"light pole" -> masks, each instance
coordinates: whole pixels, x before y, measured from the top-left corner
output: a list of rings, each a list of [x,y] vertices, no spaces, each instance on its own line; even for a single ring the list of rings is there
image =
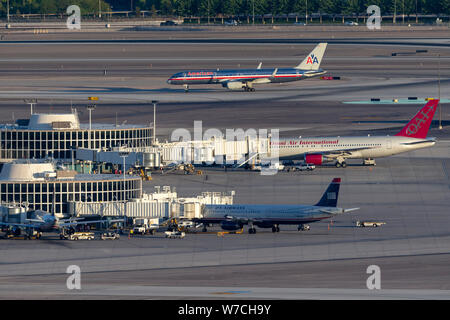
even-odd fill
[[[156,143],[156,106],[158,102],[157,100],[152,100],[153,105],[154,109],[153,116],[154,116],[153,123],[153,145],[157,144]]]
[[[210,0],[208,0],[207,4],[208,8],[207,9],[208,11],[207,16],[208,14],[207,22],[209,26],[210,22]]]
[[[252,0],[252,4],[253,8],[252,9],[253,13],[252,18],[252,23],[254,26],[255,20],[255,6],[254,1],[256,0]]]
[[[9,24],[10,20],[10,9],[9,0],[7,0],[7,21]]]
[[[37,99],[35,98],[31,98],[33,99],[24,99],[24,102],[30,105],[30,115],[34,114],[33,113],[33,106],[37,103]]]
[[[119,152],[119,156],[123,158],[123,194],[124,210],[125,212],[125,197],[126,193],[125,184],[125,173],[126,161],[126,157],[128,157],[129,153],[127,152]]]
[[[396,24],[396,0],[394,0],[394,12],[393,19],[393,23]]]
[[[308,1],[306,0],[305,9],[305,24],[309,23],[308,22],[307,20],[308,18],[308,10],[307,12],[308,5]]]
[[[418,23],[418,13],[417,0],[415,1],[416,13],[416,23]]]
[[[99,17],[100,19],[102,15],[101,10],[101,0],[98,1],[99,9]]]
[[[95,110],[96,106],[95,104],[88,104],[86,108],[89,112],[89,140],[88,138],[89,144],[89,149],[92,149],[91,142],[91,132],[92,128],[91,115],[93,110]]]
[[[438,90],[439,108],[439,130],[442,130],[442,115],[440,99],[441,99],[440,91],[440,54],[438,54]]]
[[[403,9],[402,16],[402,24],[406,23],[405,22],[405,9],[404,0],[402,0],[402,8],[403,6],[402,11]]]

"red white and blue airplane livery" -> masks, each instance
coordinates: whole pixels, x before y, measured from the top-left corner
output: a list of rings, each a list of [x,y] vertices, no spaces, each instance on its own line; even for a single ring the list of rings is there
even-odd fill
[[[325,74],[327,72],[319,68],[328,43],[320,43],[314,49],[300,64],[293,68],[279,68],[261,69],[262,63],[255,69],[208,70],[195,70],[180,72],[173,75],[167,80],[167,84],[178,85],[184,85],[186,91],[189,91],[189,85],[196,84],[219,84],[232,90],[254,91],[253,84],[277,83],[292,82]]]

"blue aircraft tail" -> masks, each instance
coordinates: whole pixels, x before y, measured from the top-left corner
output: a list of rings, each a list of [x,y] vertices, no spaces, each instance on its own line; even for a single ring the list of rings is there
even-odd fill
[[[336,207],[337,205],[339,190],[340,186],[341,178],[334,178],[330,184],[320,200],[315,206],[332,207]]]

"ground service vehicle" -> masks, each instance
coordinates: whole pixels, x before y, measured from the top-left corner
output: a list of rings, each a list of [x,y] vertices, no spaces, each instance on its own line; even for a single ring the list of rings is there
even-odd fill
[[[139,218],[134,220],[134,222],[133,233],[138,234],[143,234],[141,235],[148,234],[155,234],[156,231],[159,227],[159,220],[158,218],[154,219],[143,218]]]
[[[106,233],[102,233],[101,238],[103,240],[115,240],[120,238],[120,235],[118,233],[114,232],[104,232]]]
[[[359,227],[378,227],[386,224],[385,222],[375,221],[356,221],[356,226]]]
[[[76,241],[79,240],[92,240],[96,237],[95,236],[93,232],[76,232],[74,233],[69,235],[68,238],[70,240]]]
[[[305,164],[302,164],[288,168],[288,171],[311,171],[315,169],[316,168],[314,164],[309,164],[303,163]]]
[[[165,234],[166,238],[177,238],[181,239],[185,237],[185,232],[175,231],[166,231]]]
[[[269,164],[271,165],[257,165],[253,167],[254,170],[259,171],[265,170],[272,171],[278,171],[286,169],[284,165],[277,162],[274,163]]]

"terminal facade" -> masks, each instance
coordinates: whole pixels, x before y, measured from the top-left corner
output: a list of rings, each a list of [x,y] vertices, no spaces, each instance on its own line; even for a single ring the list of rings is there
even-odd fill
[[[7,162],[19,159],[43,159],[49,157],[68,162],[76,156],[75,148],[84,148],[102,150],[117,147],[139,148],[151,146],[152,140],[152,129],[146,126],[132,125],[96,124],[81,124],[76,113],[66,114],[32,114],[30,119],[17,120],[14,125],[0,125],[0,162]]]
[[[47,162],[40,160],[24,160],[4,164],[0,176],[1,204],[25,205],[30,210],[41,210],[54,213],[60,217],[66,215],[69,210],[68,206],[69,202],[104,203],[130,200],[142,197],[142,179],[138,176],[107,174],[79,174],[74,171],[58,171],[53,162]]]

